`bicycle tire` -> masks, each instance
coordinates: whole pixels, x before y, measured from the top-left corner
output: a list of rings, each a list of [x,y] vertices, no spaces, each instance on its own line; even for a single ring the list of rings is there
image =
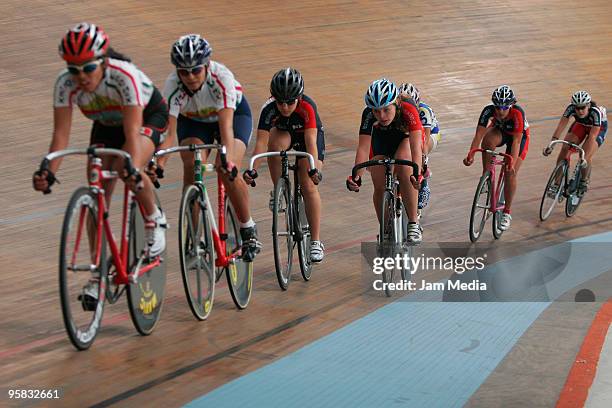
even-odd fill
[[[99,273],[98,300],[94,310],[85,310],[85,299],[83,295],[83,282],[88,282],[92,272],[84,269],[92,264],[91,255],[91,248],[95,248],[96,238],[92,240],[91,227],[95,228],[97,234],[98,198],[89,188],[82,187],[73,192],[66,209],[62,229],[59,254],[59,277],[60,299],[64,324],[71,343],[79,350],[86,350],[92,345],[98,333],[103,315],[106,291],[108,269],[107,264],[104,229],[102,229],[102,244],[99,265],[94,266]],[[82,272],[69,270],[72,259],[75,260],[75,264],[83,266]],[[82,239],[78,241],[78,245],[70,245],[71,238],[75,237],[86,238],[84,243]],[[87,279],[80,282],[75,282],[78,274]],[[73,232],[76,226],[77,232]],[[82,296],[77,296],[78,292]],[[87,221],[91,219],[92,223]]]
[[[383,197],[381,212],[381,220],[379,226],[379,256],[385,258],[394,256],[396,247],[395,237],[396,233],[395,228],[395,199],[391,192],[385,190]],[[386,297],[392,297],[392,292],[389,287],[389,284],[393,282],[394,276],[395,268],[384,268],[382,276]]]
[[[500,239],[504,231],[500,227],[503,210],[498,210],[493,213],[492,228],[493,235],[495,239]],[[499,186],[498,192],[499,196],[497,200],[496,199],[498,206],[505,203],[505,194],[504,189],[505,185],[505,181],[503,178]]]
[[[401,237],[402,244],[407,239],[408,231],[408,217],[404,206],[402,200],[399,200],[400,209],[400,213]],[[414,245],[402,245],[401,248],[402,255],[407,253],[408,257],[412,257]],[[402,280],[409,280],[409,269],[404,265],[400,270]]]
[[[287,290],[290,281],[294,243],[292,231],[292,202],[289,189],[289,181],[281,177],[277,182],[274,191],[273,222],[272,230],[275,267],[278,283],[282,290]],[[286,254],[282,251],[286,245]]]
[[[233,206],[226,196],[225,213],[225,230],[227,235],[226,246],[226,255],[230,256],[233,254],[237,254],[230,263],[230,265],[225,269],[231,296],[236,307],[241,310],[248,306],[252,294],[253,274],[253,262],[246,262],[239,256],[242,245],[242,241],[240,233],[240,225]]]
[[[311,241],[312,243],[311,229],[306,214],[304,200],[300,189],[296,188],[295,197],[295,221],[297,228],[300,232],[298,246],[298,253],[301,273],[304,281],[308,281],[311,279],[313,263],[312,263],[310,255]]]
[[[578,189],[582,176],[580,168],[576,168],[573,179],[569,184],[574,186],[573,191],[569,191],[569,193],[566,200],[565,213],[567,217],[572,217],[576,212],[582,201],[584,194],[580,195],[577,193]]]
[[[556,164],[556,165],[551,174],[547,183],[541,200],[539,216],[541,221],[547,220],[552,213],[563,192],[567,175],[567,168],[568,164],[566,159]],[[559,179],[559,181],[554,199],[552,199],[548,194],[549,190],[555,183],[555,179]],[[546,202],[550,200],[552,202]]]
[[[470,240],[473,244],[479,239],[481,235],[488,216],[490,202],[491,184],[491,173],[488,171],[481,176],[475,193],[471,210],[469,232]],[[478,217],[478,209],[482,210],[482,215]],[[480,202],[483,195],[485,199],[484,204]]]
[[[199,320],[206,320],[213,309],[215,288],[215,252],[211,225],[208,213],[210,209],[206,207],[203,193],[197,185],[190,185],[183,191],[179,211],[179,249],[181,273],[187,302],[195,318]]]
[[[158,266],[143,274],[139,277],[136,283],[131,283],[127,285],[128,306],[131,319],[137,331],[143,336],[151,334],[159,321],[164,302],[166,275],[166,262],[162,261]],[[128,247],[128,271],[132,271],[138,261],[145,246],[144,219],[137,204],[134,200],[131,205],[130,216],[130,223]],[[167,248],[159,256],[165,261]],[[161,208],[157,195],[154,191],[156,205]]]

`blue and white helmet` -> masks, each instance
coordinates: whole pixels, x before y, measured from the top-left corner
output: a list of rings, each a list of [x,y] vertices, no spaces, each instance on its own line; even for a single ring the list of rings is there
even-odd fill
[[[588,92],[584,90],[581,90],[576,92],[572,95],[571,102],[572,104],[576,106],[584,106],[591,102],[591,96]]]
[[[364,97],[366,106],[373,109],[380,109],[394,103],[399,95],[399,91],[394,83],[385,78],[381,78],[371,83]]]
[[[400,88],[400,92],[405,95],[413,99],[417,105],[419,104],[420,100],[420,92],[416,86],[411,83],[403,83]]]
[[[196,66],[208,64],[212,51],[212,49],[207,41],[198,34],[190,34],[180,37],[173,45],[171,51],[171,62],[178,68],[191,68]]]
[[[516,98],[512,89],[507,85],[501,85],[493,91],[492,96],[492,101],[495,106],[511,106],[516,103]]]

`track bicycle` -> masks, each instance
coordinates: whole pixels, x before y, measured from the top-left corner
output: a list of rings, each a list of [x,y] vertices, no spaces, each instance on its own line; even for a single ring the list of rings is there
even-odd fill
[[[123,159],[126,174],[140,176],[133,166],[130,154],[120,149],[93,147],[55,151],[45,156],[39,168],[39,174],[48,170],[49,163],[53,160],[70,155],[88,155],[89,174],[88,186],[79,188],[73,193],[65,212],[61,236],[59,260],[59,277],[60,295],[64,325],[72,343],[78,350],[85,350],[92,345],[100,328],[105,303],[114,304],[126,290],[130,316],[135,327],[141,335],[151,334],[159,320],[165,294],[166,270],[164,261],[165,253],[151,258],[147,255],[150,243],[145,241],[145,221],[143,206],[134,199],[134,194],[126,183],[124,187],[123,208],[121,223],[121,235],[119,241],[114,237],[109,221],[109,210],[105,197],[104,182],[119,178],[118,171],[102,169],[102,156],[112,156]],[[85,282],[92,280],[97,281],[97,302],[85,295]],[[107,244],[112,254],[107,258]],[[44,194],[51,193],[49,188]],[[155,195],[157,206],[159,201]]]
[[[242,260],[242,240],[240,234],[240,224],[233,206],[226,195],[221,178],[217,177],[218,193],[217,213],[219,225],[217,225],[203,176],[207,172],[215,172],[216,166],[212,164],[202,163],[201,149],[216,150],[223,168],[227,166],[226,147],[220,144],[193,144],[189,145],[173,147],[156,152],[155,158],[182,151],[193,151],[195,157],[194,170],[194,182],[183,189],[179,212],[179,244],[180,264],[186,298],[193,314],[198,320],[205,320],[211,313],[214,301],[215,285],[225,273],[232,300],[239,310],[247,307],[251,297],[253,280],[253,263]],[[237,170],[235,167],[230,175],[230,179],[236,178]]]

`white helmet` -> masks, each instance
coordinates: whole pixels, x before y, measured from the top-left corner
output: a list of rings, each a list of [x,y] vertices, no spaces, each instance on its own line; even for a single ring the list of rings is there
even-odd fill
[[[411,97],[415,102],[418,105],[420,101],[420,92],[418,88],[414,85],[410,83],[403,83],[400,88],[400,92],[405,95]]]
[[[590,94],[586,91],[585,90],[581,90],[576,92],[572,95],[571,102],[572,104],[578,106],[584,106],[591,102],[591,98]]]

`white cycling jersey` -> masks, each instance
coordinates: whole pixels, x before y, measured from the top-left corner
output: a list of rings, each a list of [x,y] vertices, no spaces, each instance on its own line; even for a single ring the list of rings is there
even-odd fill
[[[147,106],[155,88],[151,80],[131,62],[107,58],[104,76],[97,88],[91,93],[82,90],[67,69],[61,71],[56,81],[54,93],[54,107],[71,107],[76,105],[86,117],[107,126],[119,126],[123,123],[122,106]]]
[[[176,117],[180,114],[186,117],[197,121],[211,123],[218,122],[218,111],[225,108],[235,109],[242,100],[242,87],[229,69],[222,64],[211,60],[207,70],[207,75],[204,83],[198,91],[192,94],[183,87],[176,71],[172,72],[167,78],[163,93],[168,102],[170,115]]]

